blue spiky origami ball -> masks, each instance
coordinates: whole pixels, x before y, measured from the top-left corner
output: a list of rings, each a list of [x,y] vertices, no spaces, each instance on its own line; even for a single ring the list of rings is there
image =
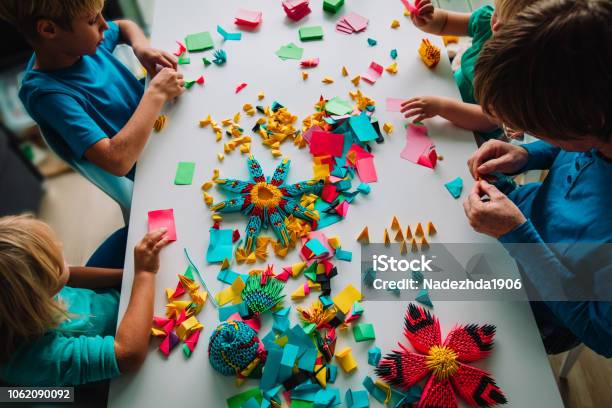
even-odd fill
[[[208,349],[210,363],[216,371],[227,376],[232,376],[237,374],[249,366],[249,365],[257,356],[260,342],[255,331],[248,325],[240,321],[227,321],[219,324],[211,336]]]

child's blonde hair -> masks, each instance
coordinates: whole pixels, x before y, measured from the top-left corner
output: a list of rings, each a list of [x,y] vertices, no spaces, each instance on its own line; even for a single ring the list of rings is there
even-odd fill
[[[53,299],[52,291],[58,288],[64,264],[62,251],[53,232],[48,225],[29,216],[9,216],[0,218],[0,362],[5,361],[19,344],[33,340],[41,336],[50,329],[56,327],[67,315],[65,308],[60,302]]]
[[[0,0],[0,18],[12,24],[29,40],[33,40],[37,37],[36,26],[41,19],[48,19],[54,22],[64,29],[70,29],[75,18],[87,13],[97,13],[101,11],[104,5],[104,0]]]
[[[495,0],[494,2],[495,8],[499,21],[504,22],[504,23],[509,21],[526,8],[533,4],[539,0]]]

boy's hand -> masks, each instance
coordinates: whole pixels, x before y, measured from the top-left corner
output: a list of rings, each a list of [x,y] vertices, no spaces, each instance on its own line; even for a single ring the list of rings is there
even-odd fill
[[[511,174],[519,171],[527,164],[528,158],[528,154],[527,150],[521,147],[497,140],[489,140],[482,145],[470,158],[467,164],[472,177],[476,180],[480,177],[496,172],[507,173]]]
[[[436,16],[435,10],[431,0],[415,0],[415,5],[418,10],[418,14],[411,13],[410,17],[414,25],[421,30],[429,33],[436,34],[440,32],[445,22],[445,18],[440,14]]]
[[[141,241],[134,247],[134,263],[136,272],[144,272],[157,273],[159,269],[159,254],[162,249],[170,243],[164,236],[167,231],[166,227],[147,233]]]
[[[136,56],[151,77],[155,77],[157,74],[157,64],[163,68],[168,68],[177,69],[178,63],[174,55],[162,50],[154,49],[150,47],[137,47],[132,49]]]
[[[163,95],[166,101],[176,98],[185,91],[184,85],[185,83],[183,74],[171,68],[164,68],[152,79],[149,85],[149,90],[153,92],[157,92]]]
[[[432,96],[424,96],[410,99],[402,103],[401,111],[407,119],[416,116],[413,122],[420,122],[423,120],[439,115],[443,106],[444,102],[443,98]]]
[[[498,238],[508,233],[526,222],[526,218],[521,211],[507,196],[502,193],[494,186],[483,180],[476,182],[471,192],[464,202],[464,210],[470,224],[475,231],[486,234],[495,238]],[[489,196],[490,201],[484,201],[480,198],[485,194]]]

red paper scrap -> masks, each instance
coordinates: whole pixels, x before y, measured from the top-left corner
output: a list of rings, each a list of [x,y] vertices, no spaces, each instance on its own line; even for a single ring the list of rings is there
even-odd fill
[[[236,88],[235,93],[238,93],[247,86],[247,83],[240,83]]]
[[[312,133],[310,144],[310,153],[314,156],[330,156],[341,157],[343,152],[344,138],[344,134],[338,134],[321,131],[316,131]]]
[[[371,84],[374,84],[381,76],[383,72],[384,68],[376,62],[372,62],[369,67],[366,73],[362,74],[361,77],[362,79]]]
[[[377,181],[377,175],[374,163],[374,159],[375,158],[371,157],[366,158],[358,159],[356,165],[358,175],[360,179],[363,183],[369,183]]]

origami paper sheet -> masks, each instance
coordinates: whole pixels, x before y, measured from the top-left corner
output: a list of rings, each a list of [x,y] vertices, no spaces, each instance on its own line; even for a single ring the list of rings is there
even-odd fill
[[[372,125],[368,116],[364,113],[357,116],[353,116],[349,119],[349,123],[351,128],[361,142],[367,142],[375,140],[379,137],[376,131]]]
[[[185,39],[185,43],[186,47],[189,52],[199,52],[214,48],[214,44],[210,32],[202,32],[200,33],[192,34],[188,35]]]
[[[178,162],[177,169],[174,182],[175,185],[191,185],[192,183],[194,173],[195,169],[195,163],[191,162]]]
[[[278,57],[284,60],[289,59],[294,59],[298,60],[302,58],[304,50],[293,43],[289,43],[288,45],[282,46],[275,52]]]
[[[350,102],[338,97],[334,97],[328,101],[325,105],[325,110],[330,114],[339,116],[348,114],[353,111],[353,106]]]
[[[384,68],[376,62],[372,62],[369,67],[367,71],[363,74],[361,76],[362,79],[371,84],[374,84],[381,76],[383,72]]]
[[[225,41],[237,41],[241,40],[242,33],[230,33],[225,30],[219,25],[217,25],[217,31]]]
[[[355,391],[348,389],[345,395],[345,404],[347,408],[366,408],[370,407],[369,399],[367,391],[363,390]]]
[[[421,156],[425,151],[433,146],[433,141],[427,136],[427,128],[423,125],[410,124],[407,129],[406,138],[406,145],[400,155],[403,158],[416,164]]]
[[[474,324],[454,326],[443,343],[438,319],[428,311],[421,307],[411,303],[405,315],[404,334],[416,352],[412,352],[400,344],[400,349],[387,354],[381,361],[375,371],[380,378],[391,385],[407,390],[415,384],[429,376],[419,402],[419,406],[436,406],[445,401],[445,406],[456,406],[456,396],[460,396],[470,407],[494,406],[508,402],[505,395],[489,374],[477,368],[466,364],[487,357],[493,348],[496,327],[489,324],[480,325]]]
[[[242,279],[243,278],[238,277],[232,284],[232,285],[217,293],[215,297],[218,304],[222,306],[226,304],[231,302],[236,303],[240,300],[240,295],[245,286],[245,284]]]
[[[211,228],[210,231],[210,239],[206,257],[207,262],[211,263],[222,262],[226,259],[232,259],[233,251],[233,230],[226,230]]]
[[[355,32],[359,32],[366,29],[368,25],[369,21],[368,19],[356,13],[351,12],[345,16],[344,20]]]
[[[344,135],[320,131],[316,131],[312,133],[310,143],[310,153],[314,156],[325,156],[329,155],[339,157],[343,155]]]
[[[167,228],[167,231],[164,237],[170,241],[176,241],[177,237],[173,209],[166,209],[164,210],[157,210],[148,212],[148,231],[150,232],[162,228]]]
[[[353,285],[349,284],[333,298],[334,304],[346,315],[352,307],[355,302],[362,300],[362,295]]]
[[[310,26],[306,27],[301,27],[299,30],[299,36],[301,41],[305,41],[318,40],[323,38],[323,28],[320,26]]]
[[[406,99],[394,98],[386,98],[386,111],[389,112],[401,112],[402,104],[405,100]]]
[[[358,158],[356,166],[359,178],[360,178],[361,182],[366,183],[370,183],[378,181],[376,170],[374,163],[374,158],[372,157],[359,159]]]

